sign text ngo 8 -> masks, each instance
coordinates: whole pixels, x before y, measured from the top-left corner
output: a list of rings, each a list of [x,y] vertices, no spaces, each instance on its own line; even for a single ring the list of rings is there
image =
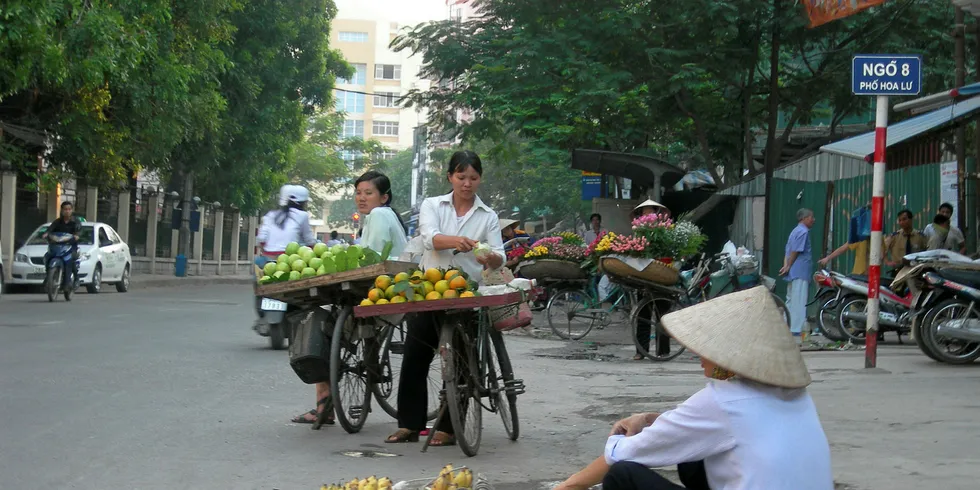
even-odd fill
[[[915,95],[919,94],[921,89],[922,69],[921,57],[917,55],[857,55],[853,57],[852,72],[852,92],[857,95],[879,95],[896,96]]]

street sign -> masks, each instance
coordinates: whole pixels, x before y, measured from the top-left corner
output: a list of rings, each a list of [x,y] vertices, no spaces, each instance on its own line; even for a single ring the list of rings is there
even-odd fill
[[[922,82],[921,55],[855,55],[852,62],[852,92],[856,95],[877,95],[892,96],[915,95],[920,93]]]
[[[601,173],[585,172],[583,170],[581,179],[582,183],[582,199],[588,201],[602,196]]]

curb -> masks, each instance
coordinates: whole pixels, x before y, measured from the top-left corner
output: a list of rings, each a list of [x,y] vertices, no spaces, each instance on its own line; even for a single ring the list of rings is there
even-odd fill
[[[136,279],[141,276],[134,276],[130,286],[131,288],[140,290],[144,289],[163,288],[181,287],[190,286],[229,285],[249,285],[254,283],[254,278],[251,276],[190,276],[181,278],[179,277],[149,277],[143,276],[145,279]]]

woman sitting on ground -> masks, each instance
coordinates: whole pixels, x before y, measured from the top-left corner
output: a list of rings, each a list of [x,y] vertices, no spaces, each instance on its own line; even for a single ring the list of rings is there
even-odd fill
[[[720,490],[834,490],[829,446],[812,400],[805,388],[811,380],[798,348],[775,302],[766,288],[759,287],[726,295],[664,316],[662,323],[671,336],[699,355],[709,384],[673,410],[662,413],[638,414],[615,423],[605,446],[605,454],[558,486],[556,490],[587,489],[601,482],[604,490],[673,490],[677,489]],[[674,484],[650,468],[677,465],[682,485]]]

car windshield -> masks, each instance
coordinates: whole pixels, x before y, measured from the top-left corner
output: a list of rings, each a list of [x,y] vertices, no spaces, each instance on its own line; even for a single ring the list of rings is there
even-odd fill
[[[83,225],[79,234],[79,245],[90,245],[94,244],[94,226],[85,226]],[[26,244],[27,245],[48,245],[47,241],[42,237],[48,228],[48,226],[42,226],[32,234]]]

